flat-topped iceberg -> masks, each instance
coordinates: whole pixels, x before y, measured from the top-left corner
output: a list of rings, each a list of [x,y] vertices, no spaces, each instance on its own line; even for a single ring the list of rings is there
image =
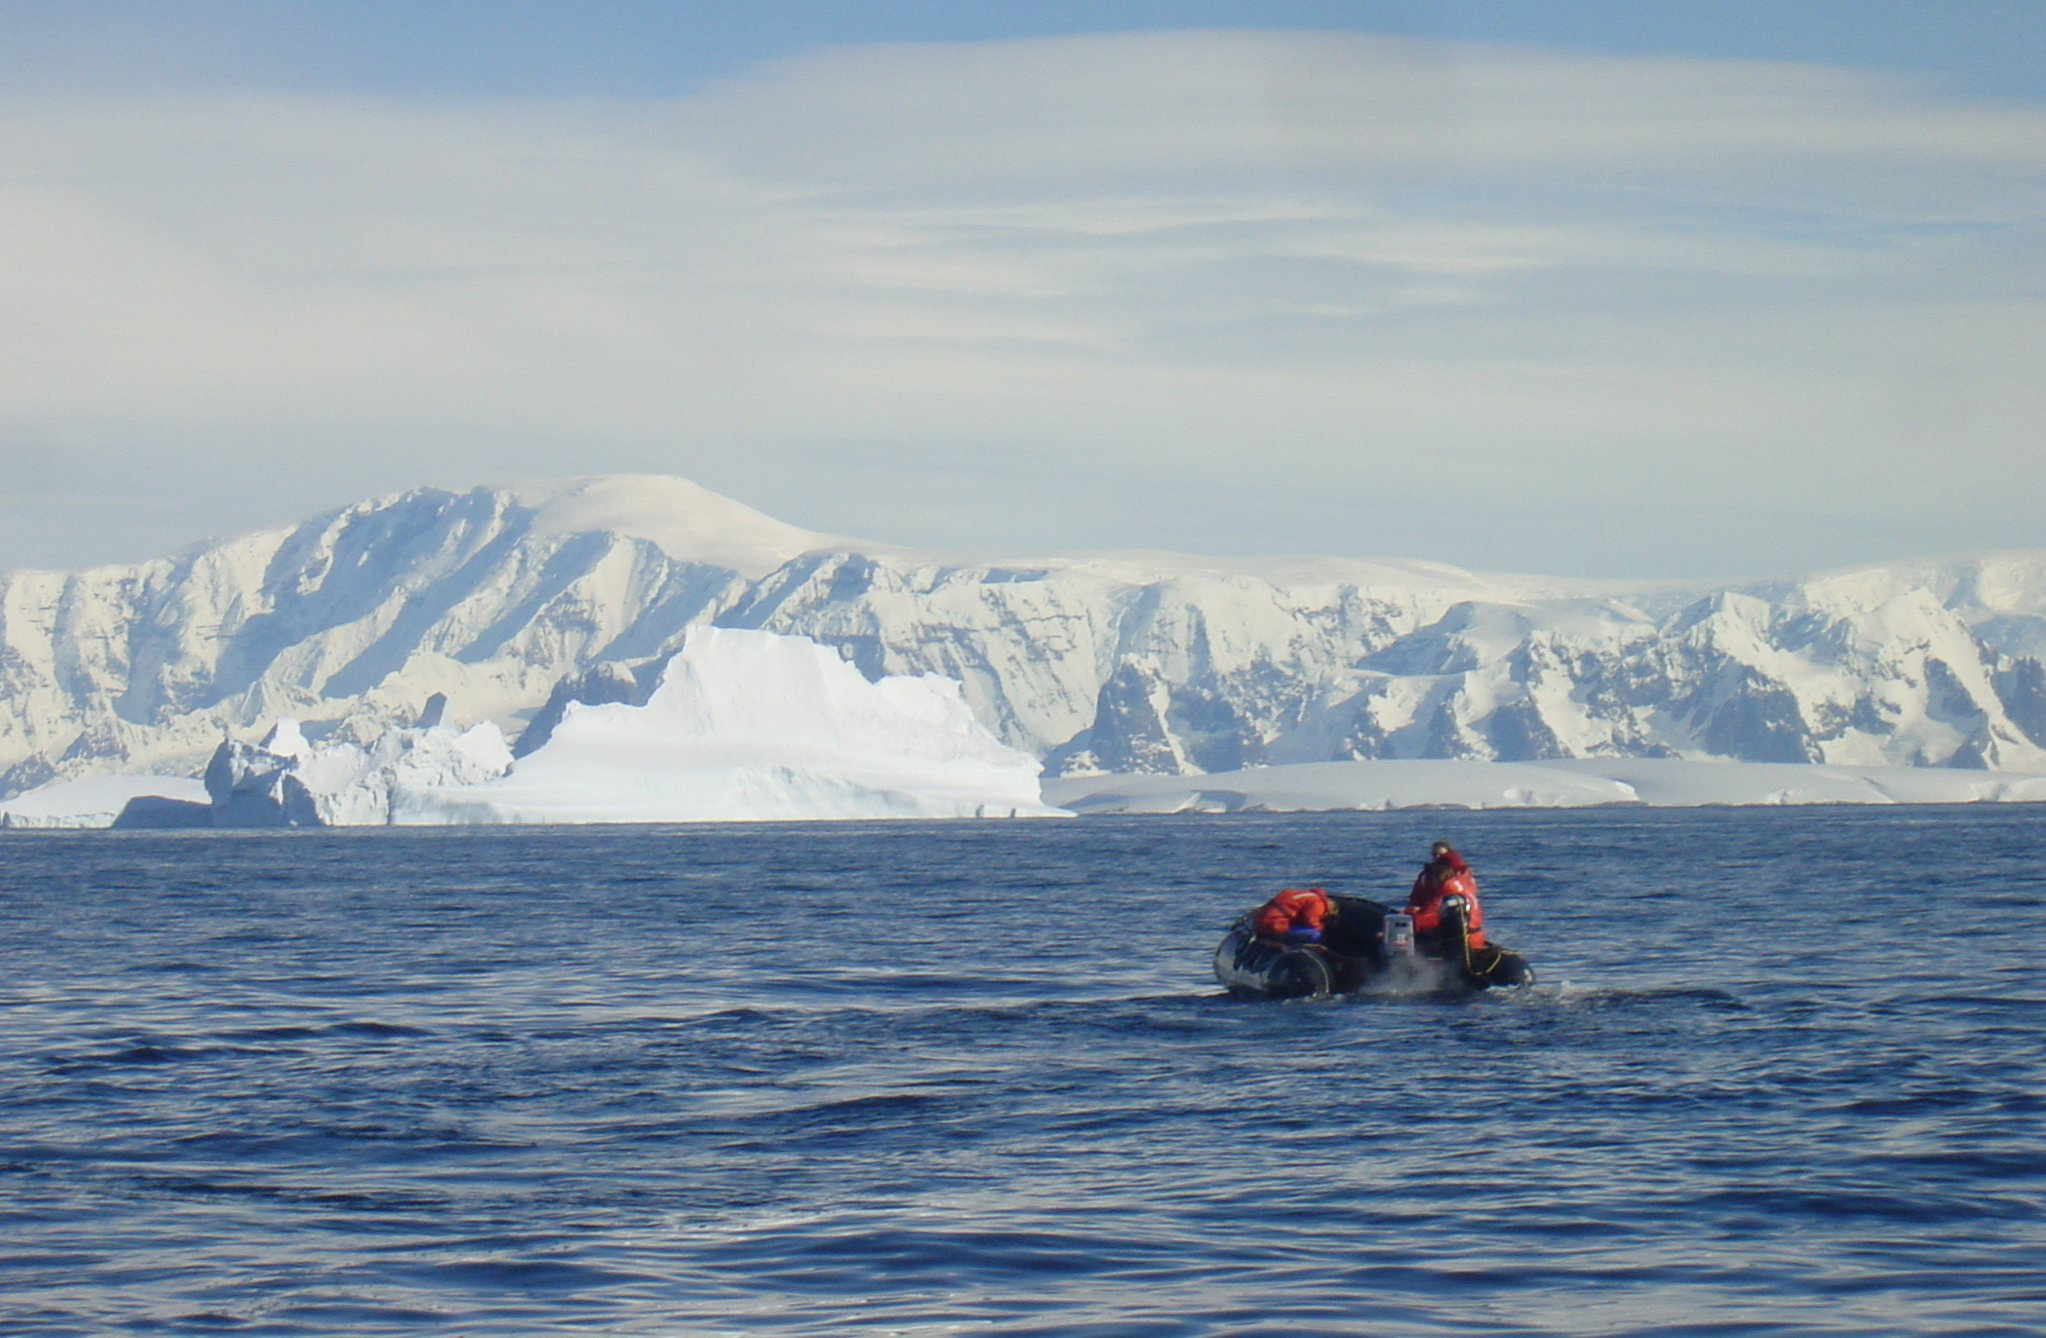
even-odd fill
[[[120,814],[139,803],[144,810],[159,806],[204,813],[207,794],[199,781],[182,777],[119,774],[58,782],[0,803],[0,828],[15,829],[56,828],[103,828],[112,825]]]
[[[1038,760],[1003,744],[973,717],[956,681],[929,675],[869,680],[834,651],[809,640],[761,632],[700,626],[692,628],[645,704],[571,704],[543,747],[514,763],[507,775],[485,782],[411,791],[391,821],[408,824],[768,821],[839,819],[1050,816],[1041,798]]]

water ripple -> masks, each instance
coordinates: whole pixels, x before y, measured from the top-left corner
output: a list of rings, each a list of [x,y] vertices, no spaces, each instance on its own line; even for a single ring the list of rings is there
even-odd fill
[[[0,1332],[445,1333],[1564,1334],[2036,1332],[2046,1240],[2046,1039],[2036,981],[2006,951],[2046,929],[2036,812],[1998,810],[1391,815],[837,827],[10,840],[0,911]],[[1274,886],[1308,881],[1386,897],[1447,820],[1481,868],[1490,922],[1543,973],[1535,990],[1456,1001],[1237,1002],[1218,993],[1205,961],[1222,924]],[[1913,893],[1958,848],[1983,854],[2000,933],[1935,935]],[[1804,889],[1778,857],[1786,842],[1854,894],[1831,916],[1783,914]]]

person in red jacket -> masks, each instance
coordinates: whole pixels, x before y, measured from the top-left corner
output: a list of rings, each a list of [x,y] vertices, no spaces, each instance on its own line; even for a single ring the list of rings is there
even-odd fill
[[[1320,942],[1324,924],[1338,916],[1339,906],[1319,888],[1282,890],[1254,914],[1253,927],[1258,937],[1295,944]]]
[[[1436,841],[1431,848],[1431,858],[1415,880],[1406,909],[1412,918],[1417,941],[1444,949],[1462,950],[1462,944],[1443,943],[1443,902],[1450,897],[1462,897],[1467,944],[1471,949],[1483,948],[1485,944],[1475,878],[1467,863],[1446,841]]]

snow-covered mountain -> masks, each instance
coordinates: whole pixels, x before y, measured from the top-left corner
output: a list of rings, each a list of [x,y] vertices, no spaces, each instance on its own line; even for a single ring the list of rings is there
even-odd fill
[[[19,572],[0,577],[0,794],[47,780],[116,768],[196,771],[228,731],[250,731],[281,717],[299,718],[317,738],[335,730],[366,745],[393,724],[410,723],[433,694],[444,694],[464,719],[514,722],[545,699],[563,674],[609,660],[639,660],[665,653],[691,622],[707,620],[792,557],[828,539],[788,527],[678,479],[610,478],[464,493],[427,489],[361,503],[303,523],[195,547],[174,557],[74,574]]]
[[[300,720],[311,738],[371,742],[443,693],[451,725],[494,720],[529,753],[571,699],[641,703],[692,623],[800,634],[837,647],[868,677],[934,672],[962,682],[969,706],[1003,740],[1045,759],[1049,773],[1221,771],[1267,763],[1386,758],[1720,757],[1765,762],[2046,769],[2046,553],[1897,565],[1717,591],[1483,576],[1439,565],[1322,559],[1220,560],[1137,554],[997,562],[952,560],[797,530],[678,479],[622,477],[460,492],[422,489],[134,566],[0,576],[0,796],[53,780],[127,769],[197,774],[226,734],[252,739],[281,716]]]

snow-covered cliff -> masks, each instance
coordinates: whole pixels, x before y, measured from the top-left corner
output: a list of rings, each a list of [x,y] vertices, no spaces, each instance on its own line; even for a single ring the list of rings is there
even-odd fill
[[[971,710],[1003,741],[1044,759],[1051,774],[1217,772],[1268,763],[1417,758],[1720,757],[1747,761],[2046,769],[2046,553],[1902,564],[1725,590],[1643,588],[1485,576],[1429,564],[1126,555],[959,562],[802,532],[676,479],[608,478],[462,493],[423,489],[131,567],[0,576],[0,796],[53,780],[120,770],[197,774],[226,733],[251,739],[280,717],[299,719],[312,739],[369,746],[444,693],[450,726],[492,721],[529,753],[573,699],[642,703],[691,624],[799,634],[835,647],[869,678],[934,673],[960,682]]]

